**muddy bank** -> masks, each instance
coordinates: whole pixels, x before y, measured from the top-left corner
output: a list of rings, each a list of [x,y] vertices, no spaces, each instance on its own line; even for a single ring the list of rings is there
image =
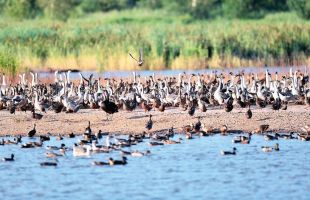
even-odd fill
[[[147,114],[143,110],[139,109],[132,112],[120,111],[114,115],[112,121],[107,121],[105,112],[101,110],[95,110],[85,109],[73,114],[65,114],[67,113],[56,114],[52,111],[48,111],[41,120],[32,119],[31,113],[16,112],[13,116],[6,111],[0,111],[0,135],[27,135],[28,131],[32,129],[34,123],[37,123],[37,134],[42,135],[49,133],[54,135],[61,134],[68,134],[72,132],[78,134],[82,134],[90,119],[92,130],[96,132],[100,130],[112,133],[127,134],[131,133],[138,134],[145,131],[145,124],[148,119]],[[179,108],[169,108],[163,113],[156,111],[151,111],[154,123],[152,131],[158,131],[172,127],[175,127],[177,132],[181,132],[180,129],[184,126],[197,121],[197,116],[202,116],[202,121],[207,127],[210,126],[217,128],[225,124],[231,130],[254,131],[260,124],[270,124],[269,130],[281,130],[282,132],[299,131],[301,127],[310,124],[310,117],[309,119],[310,110],[303,106],[289,105],[287,110],[274,111],[269,108],[252,108],[253,114],[252,119],[246,119],[245,115],[246,109],[238,108],[227,114],[224,110],[217,108],[211,108],[204,113],[197,110],[194,117],[190,117],[186,111],[180,111]]]

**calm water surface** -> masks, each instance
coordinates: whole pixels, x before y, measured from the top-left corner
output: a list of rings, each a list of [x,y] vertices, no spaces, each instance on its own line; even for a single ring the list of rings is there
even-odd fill
[[[180,73],[184,72],[188,74],[195,73],[211,74],[214,70],[218,71],[218,73],[224,72],[227,73],[232,72],[237,73],[243,71],[246,73],[260,73],[265,72],[266,69],[268,69],[270,73],[281,72],[289,72],[290,68],[291,67],[271,67],[267,68],[259,67],[247,67],[245,68],[233,68],[215,69],[211,69],[191,70],[154,70],[156,71],[146,70],[136,71],[136,74],[141,76],[142,77],[149,76],[153,75],[153,73],[158,76],[176,76]],[[82,71],[81,73],[86,77],[88,78],[91,74],[93,74],[95,78],[100,77],[108,78],[115,77],[121,78],[122,77],[126,77],[133,76],[133,71],[108,71],[100,73],[95,71]],[[42,78],[50,77],[54,75],[54,73],[46,72],[40,72],[39,75]],[[80,77],[78,72],[73,72],[69,75],[71,79],[79,79]],[[293,67],[293,70],[299,70],[304,71],[305,68],[300,66],[301,67]],[[309,72],[309,67],[308,70]]]
[[[0,162],[0,189],[1,199],[123,199],[309,199],[310,191],[310,143],[297,140],[279,140],[280,152],[263,153],[260,148],[263,145],[275,145],[273,141],[264,141],[263,137],[254,136],[250,145],[235,144],[231,143],[233,136],[218,136],[197,138],[190,140],[183,140],[183,144],[149,147],[145,141],[126,150],[151,150],[151,155],[139,158],[128,157],[128,164],[124,166],[92,166],[91,161],[106,161],[110,157],[120,159],[120,152],[93,154],[87,158],[72,157],[72,151],[67,152],[67,156],[58,158],[58,167],[41,167],[39,163],[45,161],[52,161],[45,157],[46,145],[59,145],[63,143],[71,147],[77,138],[56,141],[54,138],[44,143],[44,148],[21,149],[18,145],[10,145],[0,146],[0,157],[8,157],[11,153],[15,153],[15,162]],[[219,152],[223,149],[228,150],[234,146],[238,148],[237,156],[221,156]],[[23,138],[23,142],[27,142],[28,138]]]

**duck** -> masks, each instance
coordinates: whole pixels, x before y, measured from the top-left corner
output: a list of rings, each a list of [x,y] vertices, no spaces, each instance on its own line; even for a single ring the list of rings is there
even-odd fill
[[[61,154],[59,154],[52,152],[47,152],[45,153],[46,157],[50,158],[61,157],[59,156],[64,156],[65,154],[62,150],[61,152],[60,150]]]
[[[28,132],[28,137],[33,137],[36,133],[36,125],[35,123],[33,129]]]
[[[68,137],[71,138],[75,138],[75,134],[72,132],[68,134]]]
[[[122,159],[123,160],[114,160],[113,158],[109,158],[109,162],[110,166],[117,165],[126,165],[127,163],[127,157],[123,156]]]
[[[136,151],[131,152],[131,156],[134,157],[141,157],[147,155],[149,155],[151,153],[150,150],[148,150],[145,152],[141,152],[136,150]]]
[[[192,134],[191,132],[187,132],[185,135],[186,139],[193,139]]]
[[[279,134],[277,133],[276,132],[274,136],[269,134],[265,135],[264,134],[264,138],[266,141],[273,140],[278,140]]]
[[[57,166],[57,163],[55,162],[44,162],[40,163],[40,166]]]
[[[146,124],[145,127],[147,130],[151,130],[153,125],[152,116],[153,115],[149,115],[149,119]]]
[[[156,146],[163,145],[165,144],[161,142],[157,142],[153,141],[152,142],[148,142],[149,146]]]
[[[180,137],[177,141],[169,139],[168,140],[164,140],[163,142],[165,145],[176,144],[180,144],[181,143],[181,139]]]
[[[87,135],[91,135],[92,133],[92,131],[90,125],[90,121],[88,121],[88,125],[85,129],[85,130],[84,134]]]
[[[220,151],[221,155],[236,155],[236,153],[237,149],[234,147],[233,146],[233,151],[224,151],[222,150]]]
[[[265,152],[272,152],[274,150],[275,151],[279,151],[280,149],[279,150],[279,145],[277,142],[274,147],[264,146],[261,147],[262,151]]]
[[[11,154],[11,157],[7,158],[6,157],[1,160],[6,162],[9,161],[14,161],[14,154]]]
[[[57,137],[56,136],[56,140],[59,140],[57,141],[62,140],[63,140],[63,138],[60,133],[59,133]]]
[[[86,146],[86,148],[79,146],[77,146],[76,143],[73,147],[73,156],[76,157],[85,157],[90,156],[90,152],[91,148],[90,146]]]
[[[108,162],[98,161],[94,161],[93,160],[92,165],[99,166],[106,166],[111,164]]]

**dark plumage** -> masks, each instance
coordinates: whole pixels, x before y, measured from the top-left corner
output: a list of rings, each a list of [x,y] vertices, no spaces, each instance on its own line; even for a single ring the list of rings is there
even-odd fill
[[[55,113],[59,113],[63,110],[64,106],[61,102],[52,102],[52,109],[53,109]]]
[[[28,137],[33,137],[36,133],[36,124],[34,124],[34,126],[32,130],[28,132]]]
[[[149,115],[149,119],[146,124],[145,126],[147,130],[151,130],[153,125],[153,122],[151,118],[152,118],[152,115]]]
[[[249,106],[249,109],[247,110],[246,115],[247,119],[251,119],[252,117],[252,112],[250,108],[250,104]]]

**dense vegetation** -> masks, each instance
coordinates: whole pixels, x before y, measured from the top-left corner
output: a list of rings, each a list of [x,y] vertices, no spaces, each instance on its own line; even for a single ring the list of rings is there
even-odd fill
[[[20,0],[0,0],[0,66],[3,71],[15,72],[20,65],[23,69],[32,68],[74,68],[103,70],[122,69],[132,69],[137,67],[128,55],[128,51],[137,54],[139,48],[143,48],[146,62],[144,67],[149,69],[222,67],[249,66],[306,64],[310,59],[310,24],[307,20],[310,16],[310,1],[306,0],[181,0],[175,1],[161,0]]]

